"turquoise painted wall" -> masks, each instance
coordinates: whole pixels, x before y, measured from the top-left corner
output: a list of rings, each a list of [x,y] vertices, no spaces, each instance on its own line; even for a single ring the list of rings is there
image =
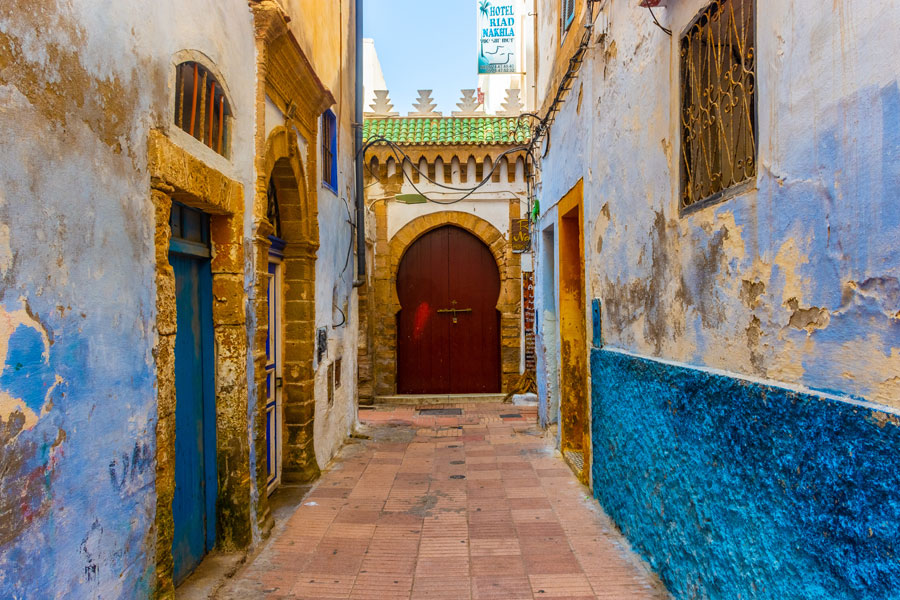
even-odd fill
[[[900,451],[900,417],[866,404],[749,381],[707,371],[594,348],[591,359],[592,377],[593,490],[596,497],[638,551],[650,562],[676,598],[804,600],[817,599],[889,600],[900,597],[900,473],[896,459]]]

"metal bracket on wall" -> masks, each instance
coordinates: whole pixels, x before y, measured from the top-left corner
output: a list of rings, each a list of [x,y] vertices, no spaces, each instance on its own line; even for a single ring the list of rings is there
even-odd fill
[[[317,329],[316,341],[317,339],[317,362],[321,363],[327,351],[327,327],[321,327]]]
[[[602,307],[600,299],[596,298],[592,300],[592,345],[596,348],[602,348],[603,344],[602,339]]]

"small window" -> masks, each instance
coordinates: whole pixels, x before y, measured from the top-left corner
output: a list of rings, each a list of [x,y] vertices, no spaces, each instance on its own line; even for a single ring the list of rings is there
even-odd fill
[[[201,211],[187,206],[177,202],[173,202],[170,214],[170,251],[204,257],[210,257],[210,239],[209,216]]]
[[[680,40],[682,109],[681,209],[703,206],[722,198],[728,189],[753,179],[756,175],[756,163],[755,14],[755,0],[716,0],[703,10]]]
[[[274,176],[270,178],[267,190],[267,219],[274,229],[274,236],[279,239],[283,238],[281,225],[280,212],[277,195],[277,190]]]
[[[339,389],[342,384],[342,358],[338,357],[335,361],[334,366],[334,388]]]
[[[561,30],[564,35],[575,18],[575,0],[560,0],[561,6]]]
[[[322,120],[322,157],[323,165],[322,172],[323,183],[334,191],[337,191],[337,130],[335,114],[331,110],[327,110],[323,115]]]
[[[223,89],[208,69],[195,62],[186,62],[178,65],[176,75],[175,108],[175,124],[182,129],[218,153],[227,157],[230,140],[230,131],[231,111]]]

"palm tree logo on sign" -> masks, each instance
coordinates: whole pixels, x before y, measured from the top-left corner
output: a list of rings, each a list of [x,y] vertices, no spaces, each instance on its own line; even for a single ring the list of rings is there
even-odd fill
[[[511,1],[493,5],[487,0],[478,0],[479,20],[479,74],[508,73],[515,73],[516,12]]]

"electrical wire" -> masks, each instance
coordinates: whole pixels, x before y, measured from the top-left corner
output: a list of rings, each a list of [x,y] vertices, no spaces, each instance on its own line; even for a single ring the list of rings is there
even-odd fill
[[[396,143],[382,136],[377,136],[368,140],[363,149],[367,149],[373,145],[382,143],[390,148],[405,178],[414,190],[428,201],[438,204],[445,205],[455,204],[468,198],[476,191],[491,181],[493,175],[500,163],[500,159],[508,154],[528,151],[528,146],[519,146],[507,149],[498,155],[492,165],[491,169],[480,182],[471,187],[462,187],[443,184],[434,180],[421,170],[418,165],[414,163],[409,155]],[[428,181],[442,188],[460,192],[466,192],[462,197],[450,200],[439,200],[429,197],[421,191],[404,167],[406,161],[422,177]],[[380,180],[373,172],[369,168],[370,175]]]
[[[536,200],[536,188],[535,181],[540,172],[539,164],[534,155],[534,151],[548,131],[553,122],[568,91],[572,89],[573,82],[584,60],[584,56],[589,46],[593,28],[593,12],[594,2],[590,1],[588,5],[586,22],[578,45],[569,59],[568,67],[557,88],[554,96],[543,117],[533,113],[522,113],[526,116],[539,120],[534,128],[528,148],[527,154],[531,159],[531,168],[527,179],[528,211],[530,221]],[[536,224],[533,220],[531,224],[533,228]]]
[[[342,318],[342,322],[338,324],[332,324],[332,328],[335,329],[342,327],[347,323],[347,319],[346,315],[343,310],[339,307],[337,306],[332,307],[337,310],[341,313]]]
[[[655,14],[652,7],[648,5],[647,7],[656,25],[666,34],[671,37],[672,33],[671,29],[665,27],[660,23]]]

